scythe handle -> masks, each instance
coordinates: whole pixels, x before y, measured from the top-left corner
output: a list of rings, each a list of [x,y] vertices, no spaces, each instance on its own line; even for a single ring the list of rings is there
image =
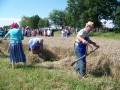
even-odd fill
[[[71,67],[72,66],[80,60],[85,57],[97,50],[99,47],[96,48],[88,53],[79,58],[75,61],[71,63]],[[89,46],[91,47],[90,44]]]

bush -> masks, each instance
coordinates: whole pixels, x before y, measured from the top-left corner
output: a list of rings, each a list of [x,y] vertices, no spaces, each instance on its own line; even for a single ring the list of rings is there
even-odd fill
[[[115,33],[120,33],[120,28],[117,28],[115,29],[114,30]]]

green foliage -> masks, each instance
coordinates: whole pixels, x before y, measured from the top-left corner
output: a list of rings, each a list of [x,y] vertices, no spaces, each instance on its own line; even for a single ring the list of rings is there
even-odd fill
[[[117,28],[115,29],[114,30],[115,33],[120,33],[120,28]]]
[[[112,17],[112,12],[116,10],[116,8],[118,5],[118,1],[116,0],[67,0],[68,4],[67,10],[69,14],[69,16],[70,14],[72,18],[71,22],[74,22],[71,24],[75,27],[84,27],[85,23],[90,20],[91,22],[92,20],[95,24],[95,27],[101,27],[101,23],[100,23],[99,19],[111,19]]]
[[[120,29],[120,4],[117,8],[117,10],[113,12],[114,22],[116,23],[117,27],[115,27]]]
[[[37,15],[30,17],[29,26],[34,29],[37,29],[38,27],[38,23],[40,19],[41,18]]]
[[[31,28],[35,29],[44,27],[48,27],[49,26],[49,22],[48,18],[45,18],[43,19],[37,15],[31,17],[23,16],[21,21],[20,22],[20,26],[26,28],[24,27],[29,26]]]
[[[60,10],[53,10],[49,15],[49,17],[52,22],[52,23],[60,25],[63,25],[64,23],[64,16],[65,18],[64,14],[65,16],[64,11]]]
[[[6,29],[4,28],[9,29],[11,28],[10,24],[9,26],[5,26],[2,28]]]
[[[38,23],[38,27],[40,28],[44,27],[44,21],[41,17]]]
[[[45,27],[49,27],[49,22],[48,18],[44,18],[43,20],[41,17],[38,23],[38,27],[41,28]]]
[[[26,28],[24,27],[29,26],[30,17],[24,16],[23,16],[20,22],[20,26]]]
[[[72,22],[73,20],[72,14],[67,12],[68,11],[63,12],[65,13],[64,21],[64,25],[67,26],[74,26],[74,22]]]
[[[93,21],[96,28],[97,27],[102,27],[100,20],[100,19],[104,19],[108,20],[109,19],[113,20],[117,27],[120,27],[120,20],[119,22],[120,18],[120,2],[119,2],[116,0],[67,0],[68,5],[64,11],[55,9],[50,13],[48,18],[44,18],[44,19],[41,18],[37,15],[30,17],[23,16],[21,21],[20,22],[21,27],[31,26],[29,27],[33,28],[37,28],[48,27],[49,25],[49,20],[50,22],[51,23],[58,24],[62,26],[71,26],[77,28],[75,27],[79,28],[83,28],[85,26],[86,22],[91,21]]]
[[[107,38],[116,39],[120,39],[120,33],[110,32],[90,32],[89,35],[93,37],[100,37]]]
[[[49,22],[48,18],[44,18],[44,27],[49,27]]]

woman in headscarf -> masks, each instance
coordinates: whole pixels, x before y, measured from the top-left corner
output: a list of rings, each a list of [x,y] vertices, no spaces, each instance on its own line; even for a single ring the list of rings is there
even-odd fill
[[[41,53],[42,55],[43,51],[43,39],[41,38],[35,37],[37,38],[31,38],[29,41],[29,51],[33,52],[31,53],[34,54]]]
[[[23,41],[24,37],[21,30],[17,28],[20,26],[16,23],[13,23],[11,26],[12,30],[11,28],[5,36],[5,38],[6,40],[8,36],[10,39],[9,49],[10,57],[10,62],[12,62],[12,68],[15,68],[16,65],[15,64],[19,62],[23,62],[25,67],[26,65],[26,56],[25,56],[22,44],[22,39]]]

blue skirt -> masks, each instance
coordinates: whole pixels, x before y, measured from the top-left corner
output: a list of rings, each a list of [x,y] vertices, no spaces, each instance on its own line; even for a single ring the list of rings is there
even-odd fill
[[[20,62],[26,62],[26,57],[23,50],[22,43],[10,43],[8,52],[10,53],[10,62],[17,62],[15,63]]]

